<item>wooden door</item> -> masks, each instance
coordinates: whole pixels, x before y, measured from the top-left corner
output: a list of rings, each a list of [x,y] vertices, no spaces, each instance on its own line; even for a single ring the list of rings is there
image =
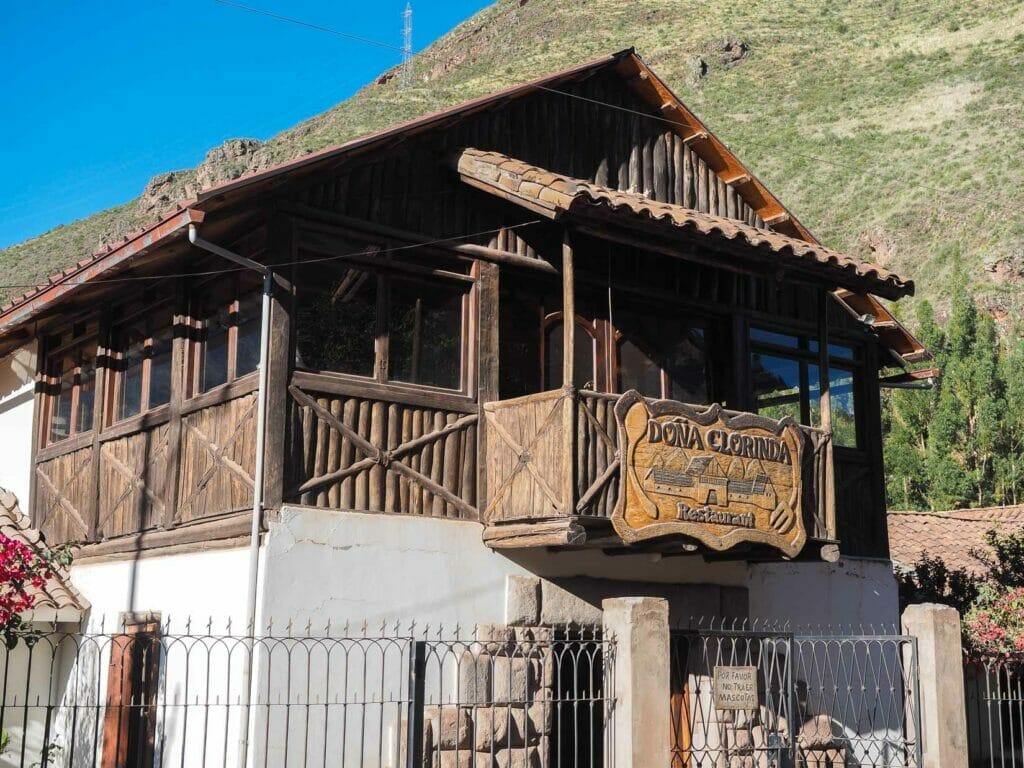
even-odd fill
[[[103,728],[101,768],[152,768],[154,761],[154,749],[156,718],[156,703],[161,651],[159,621],[143,621],[134,623],[126,623],[124,633],[112,637]]]
[[[691,762],[692,734],[692,723],[689,700],[689,686],[687,670],[687,660],[688,652],[687,643],[673,637],[670,643],[670,675],[671,761],[670,768],[690,768]]]

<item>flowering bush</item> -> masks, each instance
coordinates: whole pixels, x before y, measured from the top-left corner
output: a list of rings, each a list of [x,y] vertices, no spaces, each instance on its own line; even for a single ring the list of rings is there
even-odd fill
[[[43,588],[47,578],[53,575],[56,564],[63,562],[63,553],[39,553],[21,542],[0,533],[0,632],[10,647],[16,642],[17,634],[22,624],[21,614],[35,606],[35,596],[31,590]]]
[[[963,618],[962,628],[968,652],[974,658],[1008,658],[1024,656],[1024,587],[1005,588],[995,585],[986,585],[979,592],[978,599]]]

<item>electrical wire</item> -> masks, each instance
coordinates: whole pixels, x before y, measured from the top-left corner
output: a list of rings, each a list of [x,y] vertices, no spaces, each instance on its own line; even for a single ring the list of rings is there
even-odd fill
[[[677,127],[689,127],[686,123],[664,117],[543,85],[535,85],[536,89],[655,120]],[[245,6],[226,0],[212,0],[215,2],[318,30],[401,51],[400,47],[347,34],[331,28],[304,22],[300,20],[249,6]],[[835,168],[840,168],[863,173],[863,167],[810,154],[786,149],[785,154]],[[904,186],[947,195],[949,190],[928,185],[918,180]],[[934,4],[927,2],[913,9],[914,14],[921,12],[921,18],[935,16]],[[972,195],[961,194],[958,199],[984,204],[992,202],[995,198],[982,198]],[[741,140],[743,144],[769,150],[778,150],[776,146],[751,140]],[[442,61],[437,55],[426,50],[414,55],[418,59]],[[497,79],[513,84],[523,84],[522,81],[495,73],[490,74]],[[839,9],[832,11],[839,19],[846,20],[858,14],[844,13]],[[907,5],[903,4],[898,7],[898,18],[904,21],[907,17]],[[889,17],[889,12],[880,8],[878,16]],[[874,18],[874,14],[864,13],[862,18]],[[816,35],[816,41],[820,41],[822,35]]]
[[[275,20],[330,34],[357,42],[399,52],[405,51],[402,47],[342,31],[289,16],[227,0],[211,0],[215,3]],[[538,90],[589,103],[602,107],[651,119],[677,127],[689,127],[686,123],[665,117],[544,85],[534,85]],[[787,149],[788,155],[837,168],[859,171],[864,169],[855,165]],[[165,279],[173,275],[157,276],[137,276],[122,278],[111,278],[110,282],[153,279]],[[217,274],[238,271],[233,269],[183,273],[174,276],[197,276]],[[927,185],[919,181],[907,186],[944,194],[949,191]],[[776,149],[772,145],[750,140],[744,140],[740,143],[765,149]],[[39,287],[34,284],[0,285],[0,289],[8,290]],[[440,60],[428,50],[415,55],[418,59]],[[959,195],[961,200],[965,199],[980,203],[990,202],[971,195]],[[519,80],[494,74],[499,79],[520,84]],[[845,20],[856,14],[845,14],[836,10],[837,17]],[[900,6],[899,18],[906,19],[906,6]],[[934,16],[933,7],[925,3],[920,9],[932,8],[930,15]],[[91,284],[106,282],[108,280],[91,280]],[[343,255],[335,258],[346,258],[357,254]],[[393,249],[381,249],[373,252],[378,253]],[[886,11],[880,9],[880,15],[888,15]],[[463,236],[472,237],[489,232]],[[863,18],[867,18],[869,14],[864,14]]]
[[[534,219],[528,221],[451,237],[433,239],[407,245],[383,247],[374,246],[347,253],[309,259],[301,259],[267,264],[273,269],[286,266],[299,266],[309,264],[343,260],[363,256],[377,256],[383,254],[412,250],[437,245],[459,242],[482,236],[496,234],[502,231],[515,230],[542,223],[544,219]],[[63,285],[87,285],[129,283],[141,281],[155,281],[186,277],[199,277],[249,271],[245,266],[212,270],[161,274],[157,275],[137,275],[118,278],[101,278],[85,280],[70,280],[59,283]],[[38,289],[40,284],[11,284],[0,285],[0,289]]]

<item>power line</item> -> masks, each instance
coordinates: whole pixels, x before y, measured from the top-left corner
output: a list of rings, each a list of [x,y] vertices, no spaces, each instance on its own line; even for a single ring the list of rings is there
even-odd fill
[[[600,106],[630,113],[678,127],[688,127],[687,124],[675,120],[562,90],[537,84],[536,89],[595,104]],[[863,173],[863,168],[855,165],[787,149],[786,153],[791,156],[798,157],[835,168],[841,168]],[[242,8],[286,21],[297,23],[341,36],[351,36],[329,28],[302,22],[258,9],[253,9],[246,6],[237,6]],[[918,181],[905,186],[926,190],[937,193],[946,194],[949,190],[937,188]],[[778,150],[776,146],[747,139],[744,144],[770,150]],[[960,198],[983,204],[990,202],[993,198],[984,199],[968,194],[962,194]],[[490,73],[495,77],[508,83],[521,84],[520,80],[495,73]],[[929,16],[934,15],[934,7],[927,3],[915,9],[919,11],[927,11]],[[431,55],[429,51],[423,51],[416,56],[437,61],[436,55]],[[360,38],[362,41],[403,50],[379,41],[371,41]],[[238,5],[226,0],[213,1],[234,6]],[[889,16],[884,10],[880,10],[879,16]],[[905,14],[901,13],[899,18],[906,18]],[[846,18],[857,14],[847,14]],[[864,14],[865,19],[869,14]]]
[[[328,33],[333,35],[370,45],[403,53],[403,47],[349,33],[340,31],[324,26],[312,23],[266,10],[245,5],[229,0],[212,0],[214,2],[251,13],[268,17],[276,20],[311,29]]]
[[[374,256],[461,241],[483,236],[497,234],[502,231],[515,230],[543,223],[544,219],[534,219],[528,221],[451,237],[439,238],[401,246],[381,247],[375,246],[348,253],[309,259],[302,259],[268,264],[271,269],[286,266],[295,266],[341,260],[363,256]],[[248,271],[245,267],[153,275],[140,275],[117,278],[102,278],[87,280],[71,280],[59,283],[63,285],[85,285],[129,283],[141,281],[156,281],[184,277],[199,277]],[[31,289],[40,288],[39,284],[9,284],[0,286],[0,290]]]

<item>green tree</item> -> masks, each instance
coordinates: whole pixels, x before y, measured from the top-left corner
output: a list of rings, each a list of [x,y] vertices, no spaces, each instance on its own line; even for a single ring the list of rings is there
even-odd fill
[[[943,329],[936,320],[932,306],[922,301],[917,314],[917,334],[935,356],[935,364],[942,374],[932,392],[898,391],[887,395],[883,420],[886,431],[887,489],[890,507],[941,510],[1016,502],[1024,496],[1024,340],[1019,332],[1011,333],[1009,341],[1001,341],[993,317],[980,312],[960,267],[956,265],[949,318]]]

